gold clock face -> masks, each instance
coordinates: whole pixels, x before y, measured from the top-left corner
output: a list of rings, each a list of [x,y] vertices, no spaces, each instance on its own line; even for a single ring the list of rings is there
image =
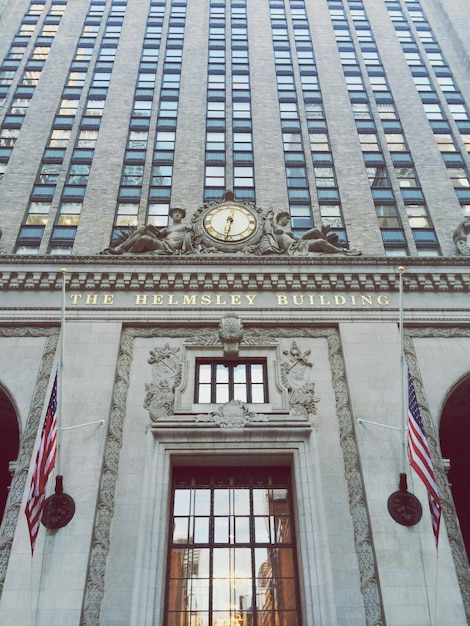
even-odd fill
[[[203,223],[205,229],[208,235],[219,241],[228,242],[240,242],[248,238],[255,232],[257,225],[257,219],[253,213],[248,209],[242,206],[227,204],[222,206],[214,207],[204,216]]]

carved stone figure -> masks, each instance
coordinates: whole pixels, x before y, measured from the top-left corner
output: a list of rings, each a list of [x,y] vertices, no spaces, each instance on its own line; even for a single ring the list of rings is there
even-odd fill
[[[281,365],[281,380],[284,386],[288,389],[289,395],[289,405],[291,415],[307,417],[316,414],[316,404],[318,400],[315,396],[315,388],[314,383],[310,381],[313,364],[309,359],[312,350],[307,350],[303,352],[299,349],[295,341],[293,341],[289,350],[284,350],[283,354],[285,358]]]
[[[121,243],[114,247],[110,247],[105,249],[102,254],[120,255],[125,253],[136,254],[149,253],[157,255],[169,255],[180,254],[186,252],[192,252],[192,228],[182,223],[186,213],[184,209],[175,207],[169,210],[169,214],[172,219],[173,223],[165,228],[158,228],[152,225],[142,226],[133,232]]]
[[[459,256],[470,257],[470,217],[468,217],[463,221],[459,225],[455,230],[453,234],[453,239],[455,247],[455,254]]]
[[[220,340],[224,345],[224,354],[226,357],[230,356],[234,356],[238,355],[239,345],[243,337],[244,332],[242,323],[240,319],[237,315],[227,314],[222,319],[219,326],[219,336]]]
[[[333,233],[328,234],[329,228],[323,230],[324,232],[317,228],[310,229],[300,238],[293,234],[287,227],[290,223],[290,214],[286,211],[280,212],[274,217],[272,210],[267,216],[265,222],[265,233],[259,245],[261,254],[287,254],[291,256],[307,256],[315,254],[336,254],[358,256],[362,254],[359,250],[341,248],[337,235]]]
[[[181,364],[178,355],[180,348],[170,348],[168,343],[162,348],[157,347],[150,351],[150,356],[147,362],[152,365],[152,383],[145,384],[146,392],[144,406],[149,412],[151,419],[155,422],[174,413],[174,391],[181,378]]]

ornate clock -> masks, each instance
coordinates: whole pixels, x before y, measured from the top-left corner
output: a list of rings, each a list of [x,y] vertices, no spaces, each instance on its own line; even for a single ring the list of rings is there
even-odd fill
[[[214,247],[226,252],[241,250],[243,246],[257,243],[262,233],[262,219],[259,213],[253,208],[247,205],[232,201],[227,201],[219,204],[206,207],[200,212],[196,219],[197,223],[197,229],[203,237],[204,244],[209,247]]]

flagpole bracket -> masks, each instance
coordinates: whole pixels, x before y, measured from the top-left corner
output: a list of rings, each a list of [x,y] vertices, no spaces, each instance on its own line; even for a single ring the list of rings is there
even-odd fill
[[[66,526],[72,519],[75,513],[75,502],[71,496],[63,492],[63,476],[56,476],[55,493],[45,500],[41,521],[44,526],[50,530],[57,530]]]
[[[420,502],[416,496],[407,490],[407,478],[405,473],[401,473],[400,476],[399,490],[391,494],[388,499],[387,504],[388,512],[394,521],[402,525],[410,527],[415,525],[421,520],[422,514],[422,507]]]

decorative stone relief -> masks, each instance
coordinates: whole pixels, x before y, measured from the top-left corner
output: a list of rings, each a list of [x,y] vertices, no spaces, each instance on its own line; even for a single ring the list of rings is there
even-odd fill
[[[167,342],[163,348],[157,347],[150,351],[150,356],[147,362],[152,365],[152,383],[145,384],[146,392],[146,397],[143,405],[149,412],[152,421],[156,422],[160,418],[170,416],[174,411],[174,391],[181,379],[182,366],[178,354],[181,348],[171,348]]]
[[[470,217],[468,217],[463,221],[459,225],[455,230],[453,234],[453,239],[455,247],[453,254],[459,256],[470,257]]]
[[[323,337],[327,340],[334,392],[349,495],[350,509],[353,522],[355,542],[367,621],[367,626],[383,626],[385,622],[372,536],[365,498],[365,491],[359,464],[359,459],[346,383],[344,363],[337,331],[332,328],[309,329],[259,328],[247,330],[244,339],[248,345],[276,343],[280,337],[301,339]],[[114,390],[113,404],[110,416],[108,435],[104,452],[104,463],[99,491],[82,613],[80,626],[98,626],[100,619],[101,604],[104,593],[104,583],[111,525],[114,513],[114,496],[116,487],[123,427],[135,337],[155,338],[168,336],[182,338],[194,344],[198,336],[205,336],[210,344],[217,335],[208,328],[205,332],[188,328],[126,328],[123,333]]]
[[[342,244],[337,234],[331,231],[330,227],[310,229],[300,237],[291,232],[290,225],[290,212],[282,211],[275,215],[272,210],[266,211],[250,202],[237,201],[232,191],[227,191],[221,200],[208,203],[193,212],[190,223],[184,223],[187,210],[177,207],[171,208],[169,212],[172,222],[169,226],[159,228],[151,225],[144,225],[134,229],[123,229],[122,235],[116,244],[103,250],[101,254],[112,255],[135,254],[166,255],[177,256],[187,254],[209,254],[236,253],[254,255],[279,255],[299,257],[308,257],[322,255],[339,255],[358,256],[362,254],[359,250],[349,249]]]
[[[315,388],[314,383],[310,381],[313,364],[309,359],[312,350],[301,352],[294,340],[289,350],[283,350],[284,359],[281,363],[281,382],[289,390],[289,398],[290,414],[293,416],[302,416],[306,418],[316,414],[316,404],[318,400],[315,396]]]
[[[240,319],[237,315],[227,314],[222,319],[219,326],[219,336],[220,340],[224,345],[224,356],[229,357],[238,356],[239,344],[242,341],[244,333],[243,325]]]
[[[197,415],[196,422],[208,422],[213,423],[222,428],[242,428],[253,422],[268,422],[267,416],[249,411],[245,404],[238,400],[233,400],[221,406],[215,412]]]

